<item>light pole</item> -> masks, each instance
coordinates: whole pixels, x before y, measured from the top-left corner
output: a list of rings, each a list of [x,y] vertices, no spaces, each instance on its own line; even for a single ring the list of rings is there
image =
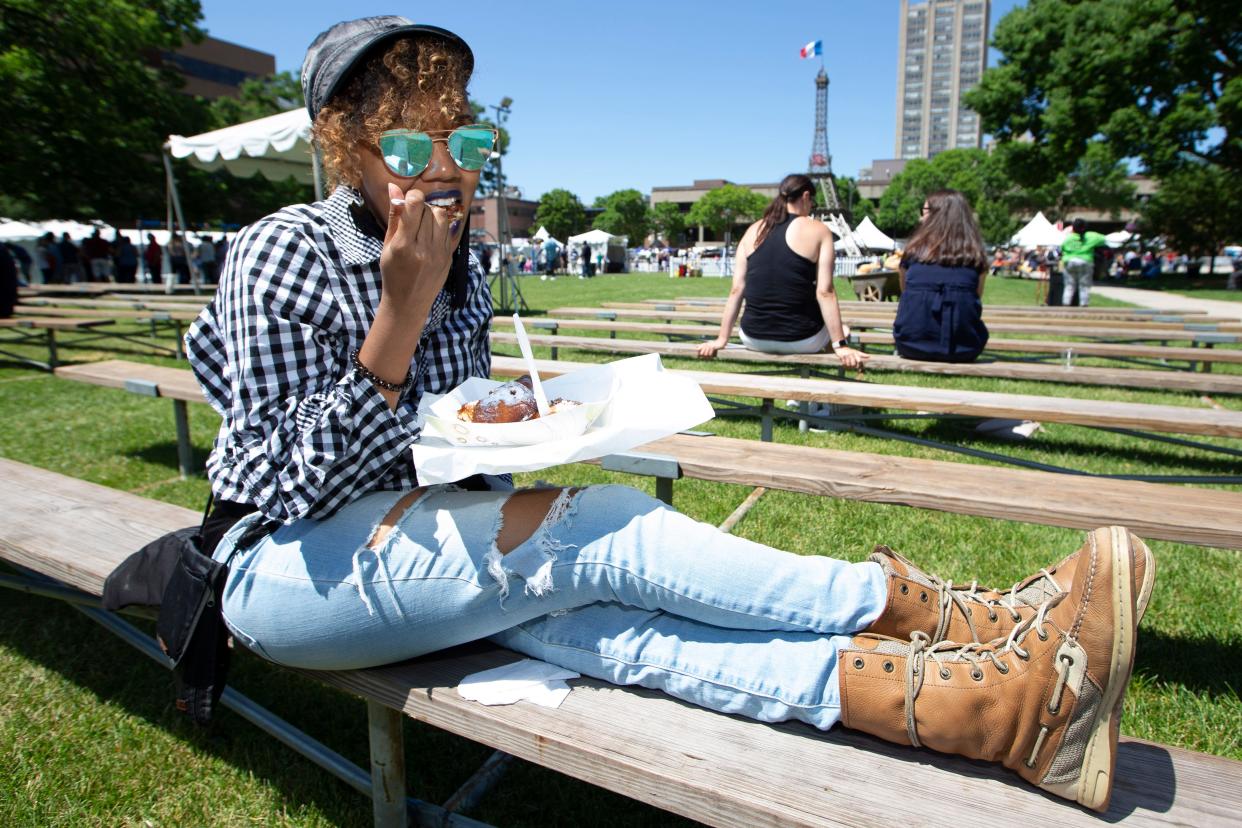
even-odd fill
[[[498,284],[498,310],[505,313],[514,310],[529,311],[515,278],[509,273],[508,252],[511,236],[502,164],[502,150],[498,138],[498,143],[494,158],[496,165],[498,222],[497,220],[500,265],[497,278]],[[507,96],[502,98],[499,104],[490,106],[494,110],[498,137],[511,110],[512,99]]]

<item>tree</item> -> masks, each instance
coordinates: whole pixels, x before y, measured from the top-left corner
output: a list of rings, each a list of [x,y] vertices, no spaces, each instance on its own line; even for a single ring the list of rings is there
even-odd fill
[[[875,205],[871,200],[864,197],[859,193],[857,185],[853,178],[833,175],[833,178],[838,197],[848,223],[855,226],[865,218],[875,215]],[[825,207],[822,190],[817,188],[816,193],[816,206],[821,210]]]
[[[624,189],[596,199],[594,207],[603,208],[603,212],[597,215],[593,223],[593,227],[617,235],[626,235],[632,245],[642,245],[651,228],[650,210],[645,196],[636,189]]]
[[[210,122],[202,102],[179,93],[180,74],[150,57],[177,49],[184,42],[201,40],[199,3],[194,0],[3,0],[0,4],[0,87],[5,88],[5,116],[0,122],[0,180],[7,195],[25,209],[27,218],[64,217],[131,217],[138,213],[161,214],[164,200],[164,174],[158,156],[169,133],[195,134]]]
[[[1089,143],[1083,156],[1070,172],[1046,172],[1043,180],[1031,186],[1013,185],[1008,196],[1009,209],[1028,215],[1041,210],[1051,219],[1070,220],[1075,208],[1088,208],[1110,213],[1117,218],[1121,210],[1134,205],[1136,188],[1128,179],[1126,165],[1114,159],[1111,150],[1098,141]],[[997,146],[991,160],[996,171],[1012,182],[1022,177],[1016,170],[1025,161],[1020,158],[1026,148],[1022,144],[1011,143]]]
[[[710,191],[693,204],[686,217],[686,225],[700,225],[708,228],[717,233],[729,233],[735,225],[756,220],[762,214],[768,202],[766,198],[744,187],[731,184],[726,184],[721,187]]]
[[[667,245],[674,245],[680,241],[686,227],[685,216],[678,205],[672,202],[661,202],[654,205],[651,210],[651,223],[655,235]]]
[[[1010,200],[1012,187],[997,159],[980,149],[956,149],[939,153],[932,160],[912,159],[888,186],[880,200],[875,221],[880,228],[897,237],[907,237],[919,223],[922,204],[927,194],[938,189],[954,189],[960,191],[974,207],[984,239],[992,243],[1006,241],[1018,227],[1018,221],[1013,217]]]
[[[237,97],[222,97],[209,103],[214,128],[220,128],[269,116],[305,106],[299,78],[286,71],[267,76],[247,79],[241,83]]]
[[[1114,160],[1137,158],[1146,170],[1160,177],[1185,166],[1189,157],[1202,159],[1235,173],[1242,172],[1242,50],[1236,3],[1219,0],[1034,0],[1008,13],[996,27],[992,45],[1002,53],[1001,63],[985,72],[978,87],[965,95],[965,103],[981,115],[983,128],[1002,143],[1021,142],[1009,168],[1023,186],[1036,186],[1051,175],[1073,172],[1094,140],[1106,146]]]
[[[585,209],[577,196],[567,190],[558,188],[545,193],[541,198],[535,214],[535,224],[544,226],[553,237],[563,240],[585,229],[586,221]]]
[[[272,182],[260,175],[241,179],[223,170],[207,171],[194,167],[186,160],[174,160],[173,164],[184,213],[188,222],[214,224],[245,224],[289,204],[307,201],[314,197],[313,187],[292,178]],[[211,122],[207,128],[216,129],[284,112],[304,105],[299,80],[288,71],[270,76],[248,79],[241,84],[238,97],[222,97],[207,104]]]
[[[1242,190],[1230,174],[1217,165],[1201,164],[1188,166],[1163,178],[1159,190],[1153,194],[1143,210],[1143,223],[1148,234],[1161,234],[1177,249],[1193,256],[1216,256],[1224,244],[1242,238]]]

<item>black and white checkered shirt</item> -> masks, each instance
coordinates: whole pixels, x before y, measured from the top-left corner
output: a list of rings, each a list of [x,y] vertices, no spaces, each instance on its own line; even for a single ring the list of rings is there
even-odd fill
[[[423,393],[445,393],[471,376],[488,377],[490,368],[488,329],[493,309],[487,279],[472,255],[464,305],[454,309],[447,288],[436,298],[412,364],[414,386],[393,412],[371,382],[357,375],[349,358],[367,335],[381,296],[381,239],[361,229],[354,215],[359,196],[352,190],[341,186],[326,201],[288,207],[245,228],[231,245],[215,297],[193,324],[185,338],[191,366],[210,403],[224,418],[207,466],[216,497],[254,505],[268,518],[286,523],[305,517],[324,518],[360,495],[371,491],[409,489],[417,485],[410,447],[419,434],[414,415]]]

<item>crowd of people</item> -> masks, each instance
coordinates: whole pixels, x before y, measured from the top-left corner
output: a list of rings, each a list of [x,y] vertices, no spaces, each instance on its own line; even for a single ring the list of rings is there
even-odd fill
[[[1142,249],[1137,244],[1118,249],[1112,248],[1101,234],[1087,231],[1079,218],[1073,224],[1065,242],[1058,246],[1039,246],[1027,249],[1001,246],[995,249],[988,264],[990,274],[998,275],[1018,275],[1054,283],[1060,280],[1062,287],[1050,293],[1049,302],[1067,305],[1088,305],[1091,284],[1100,280],[1155,279],[1167,274],[1195,274],[1205,267],[1202,258],[1195,258],[1173,249]],[[1231,248],[1225,248],[1217,255],[1216,273],[1222,263],[1228,263],[1235,273],[1242,269],[1242,256],[1231,255]],[[1228,285],[1237,281],[1232,275]],[[1072,252],[1067,252],[1066,244],[1070,245]]]
[[[166,247],[159,244],[153,233],[148,233],[141,251],[129,237],[117,230],[111,239],[104,238],[98,228],[92,235],[77,245],[66,231],[58,240],[52,232],[46,233],[37,240],[34,258],[21,245],[6,243],[8,251],[18,264],[21,280],[30,284],[36,267],[44,284],[70,284],[82,282],[114,282],[120,284],[131,284],[141,281],[161,285],[164,277],[164,258],[167,253],[171,273],[178,284],[190,284],[192,280],[191,266],[197,267],[204,283],[216,282],[217,263],[223,261],[229,243],[223,234],[216,238],[203,234],[198,244],[187,243],[177,232],[172,234]]]
[[[498,245],[472,245],[473,250],[483,266],[485,273],[497,272],[506,267],[510,275],[530,275],[541,274],[545,276],[574,275],[586,279],[606,271],[608,263],[602,246],[594,247],[588,243],[565,245],[548,240],[548,242],[517,245],[506,250],[502,262]]]

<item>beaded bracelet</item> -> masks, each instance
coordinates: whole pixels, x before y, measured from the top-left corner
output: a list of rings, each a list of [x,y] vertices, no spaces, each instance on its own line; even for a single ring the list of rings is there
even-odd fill
[[[413,386],[413,378],[412,371],[408,371],[403,383],[397,384],[386,381],[375,374],[362,364],[359,357],[359,349],[355,348],[351,354],[351,362],[356,372],[362,377],[372,382],[379,387],[387,391],[401,393]]]

